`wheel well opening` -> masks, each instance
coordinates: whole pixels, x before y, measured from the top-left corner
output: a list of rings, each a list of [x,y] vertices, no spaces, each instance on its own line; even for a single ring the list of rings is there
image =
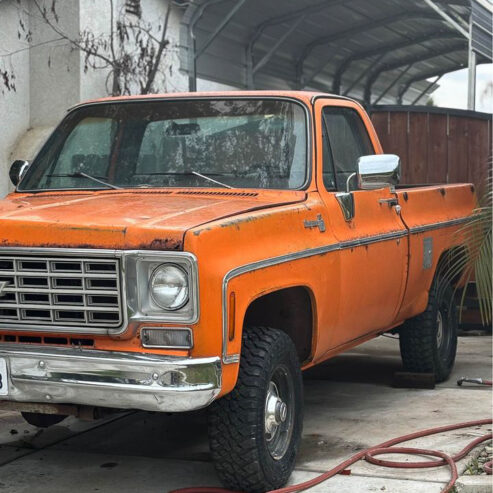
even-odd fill
[[[460,286],[464,276],[464,270],[466,269],[469,255],[468,249],[464,246],[457,246],[443,252],[440,257],[437,266],[435,277],[439,278],[443,281],[446,281],[454,287]]]
[[[313,323],[313,314],[311,297],[308,289],[300,286],[282,289],[265,295],[253,301],[246,311],[243,327],[256,326],[262,326],[279,329],[288,334],[295,344],[300,362],[304,362],[310,358],[312,347]]]

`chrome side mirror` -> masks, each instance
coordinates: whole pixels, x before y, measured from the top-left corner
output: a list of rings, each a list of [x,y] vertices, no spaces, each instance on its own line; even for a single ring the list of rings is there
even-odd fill
[[[357,165],[358,188],[364,190],[370,190],[388,187],[393,187],[399,183],[401,175],[400,163],[400,159],[397,155],[389,154],[378,154],[359,157]]]
[[[9,176],[11,181],[14,186],[16,186],[20,183],[26,172],[29,167],[29,162],[22,160],[17,160],[12,163],[9,172]]]

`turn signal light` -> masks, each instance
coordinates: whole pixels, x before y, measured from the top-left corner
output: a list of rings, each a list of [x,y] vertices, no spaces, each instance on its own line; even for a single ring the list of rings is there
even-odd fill
[[[143,347],[150,348],[177,349],[191,349],[193,346],[193,334],[191,328],[143,328],[141,331],[141,339]]]

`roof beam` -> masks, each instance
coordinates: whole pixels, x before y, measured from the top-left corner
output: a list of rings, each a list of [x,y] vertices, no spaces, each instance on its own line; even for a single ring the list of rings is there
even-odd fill
[[[382,73],[400,68],[409,64],[412,64],[430,59],[458,51],[466,50],[467,46],[464,39],[463,41],[454,44],[441,49],[428,51],[426,53],[405,57],[393,63],[384,63],[376,67],[369,75],[365,85],[364,98],[365,102],[370,103],[372,86]]]
[[[262,58],[262,59],[255,64],[252,68],[252,73],[253,75],[269,61],[272,56],[277,50],[281,45],[292,33],[307,16],[303,15],[298,18],[289,28],[277,41]]]
[[[435,15],[419,9],[415,10],[402,12],[378,19],[365,19],[349,28],[314,40],[306,45],[296,63],[296,68],[299,87],[303,87],[305,84],[303,79],[304,65],[305,61],[311,54],[316,47],[326,45],[333,42],[349,38],[355,35],[365,32],[397,22],[414,18],[422,19],[437,20]]]
[[[343,74],[353,62],[378,55],[382,53],[387,53],[405,48],[411,46],[420,44],[431,40],[440,39],[457,39],[458,35],[447,31],[443,32],[439,32],[433,31],[420,36],[404,40],[400,42],[395,41],[379,45],[379,46],[363,51],[353,53],[341,62],[336,71],[333,80],[333,92],[337,94],[340,92]],[[318,72],[318,73],[322,72],[325,66]]]
[[[317,13],[328,8],[348,3],[348,0],[335,0],[329,1],[325,0],[321,2],[308,7],[304,7],[287,13],[282,15],[270,18],[257,25],[252,32],[249,38],[246,48],[247,80],[247,87],[253,90],[254,86],[253,76],[254,74],[254,61],[253,54],[255,45],[258,40],[266,29],[273,26],[294,20],[295,22],[301,17],[307,18],[308,15]]]
[[[406,74],[409,71],[413,65],[413,63],[410,63],[401,72],[384,90],[372,104],[375,105],[398,83]]]
[[[245,2],[245,0],[237,0],[233,6],[225,16],[224,18],[199,49],[195,52],[195,60],[197,60],[217,37],[227,25],[231,20],[236,13],[242,6]]]
[[[423,0],[426,4],[442,17],[447,23],[455,29],[467,39],[469,39],[469,32],[443,9],[432,0]]]
[[[402,101],[405,94],[413,83],[417,82],[433,77],[442,76],[457,69],[455,64],[447,68],[439,71],[433,70],[435,71],[422,72],[408,79],[404,85],[399,89],[398,101]]]
[[[416,105],[421,98],[430,90],[434,87],[444,74],[437,76],[418,96],[411,104],[411,106],[412,106]]]
[[[343,95],[344,96],[348,95],[353,88],[357,86],[357,85],[367,74],[370,70],[384,58],[385,54],[386,53],[382,53],[371,63],[373,64],[369,67],[364,69],[361,73],[344,92]]]

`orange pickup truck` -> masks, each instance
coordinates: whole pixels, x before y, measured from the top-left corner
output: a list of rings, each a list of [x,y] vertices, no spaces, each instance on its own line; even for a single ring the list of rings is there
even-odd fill
[[[398,333],[404,366],[408,371],[434,373],[437,382],[447,378],[454,362],[457,342],[453,286],[439,277],[440,267],[453,253],[461,251],[460,227],[472,213],[476,199],[472,185],[399,186],[400,164],[397,155],[385,155],[367,114],[357,102],[338,96],[306,92],[265,91],[181,94],[114,98],[92,101],[72,108],[32,162],[15,161],[9,174],[17,189],[0,203],[0,408],[20,410],[28,422],[44,427],[68,415],[87,416],[105,408],[182,412],[209,406],[210,446],[218,474],[226,485],[237,490],[259,492],[283,486],[293,469],[302,430],[303,399],[301,371],[385,332]]]

